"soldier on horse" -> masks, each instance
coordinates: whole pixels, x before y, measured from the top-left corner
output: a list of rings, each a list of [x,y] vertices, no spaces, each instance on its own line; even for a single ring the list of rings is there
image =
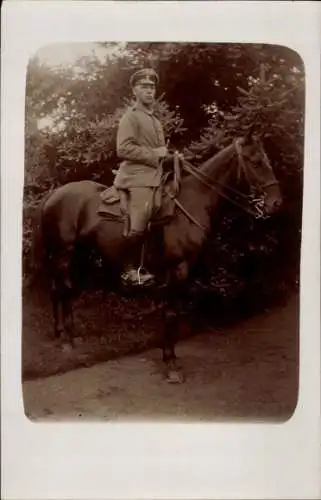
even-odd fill
[[[114,180],[114,186],[117,190],[126,191],[128,201],[129,223],[129,230],[127,236],[127,251],[125,269],[121,278],[126,282],[136,283],[140,257],[145,232],[154,212],[157,207],[163,174],[162,162],[169,156],[165,141],[163,126],[154,114],[155,93],[159,78],[156,72],[152,69],[143,69],[134,73],[130,79],[130,84],[136,100],[135,104],[126,111],[120,121],[117,136],[117,155],[122,162]],[[144,272],[144,282],[151,280],[155,277],[148,272]]]
[[[181,380],[176,362],[175,345],[177,341],[179,318],[179,298],[186,283],[190,272],[210,234],[211,221],[218,213],[220,203],[225,199],[252,216],[257,218],[257,210],[249,206],[247,193],[242,192],[244,187],[252,188],[261,193],[263,213],[272,214],[279,210],[282,203],[282,193],[261,139],[250,128],[242,137],[236,137],[220,151],[203,162],[196,168],[185,159],[177,166],[178,154],[174,155],[173,168],[174,180],[168,182],[164,161],[170,156],[165,143],[163,128],[153,112],[158,76],[152,69],[135,72],[130,81],[137,102],[126,111],[120,122],[117,137],[117,153],[122,162],[112,185],[108,187],[102,184],[88,180],[73,182],[60,186],[45,196],[39,207],[33,240],[33,259],[38,267],[42,262],[50,275],[55,338],[66,336],[72,346],[75,333],[72,304],[74,289],[72,271],[74,258],[83,253],[87,255],[87,248],[95,248],[110,267],[125,268],[123,279],[136,284],[146,284],[146,280],[154,281],[153,275],[147,273],[141,281],[140,274],[146,229],[155,224],[164,224],[164,231],[149,260],[148,266],[157,274],[159,267],[165,271],[166,277],[163,338],[163,358],[169,383]],[[180,180],[179,167],[188,173]],[[174,211],[167,209],[165,199],[174,207]]]

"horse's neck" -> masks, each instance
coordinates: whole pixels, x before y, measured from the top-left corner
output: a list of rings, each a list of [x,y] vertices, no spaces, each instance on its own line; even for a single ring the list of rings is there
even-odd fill
[[[203,212],[206,216],[209,210],[213,209],[218,203],[220,198],[217,194],[217,190],[215,188],[215,181],[222,184],[227,182],[232,173],[232,162],[235,152],[235,150],[232,144],[208,160],[200,166],[199,166],[197,170],[205,175],[206,184],[203,184],[195,175],[195,177],[191,174],[183,180],[180,198],[188,207],[191,212],[199,214],[201,216]],[[213,190],[208,186],[213,181]]]
[[[235,149],[233,143],[227,147],[214,156],[210,158],[197,169],[204,174],[208,178],[213,181],[224,182],[231,172],[231,162],[235,154]]]

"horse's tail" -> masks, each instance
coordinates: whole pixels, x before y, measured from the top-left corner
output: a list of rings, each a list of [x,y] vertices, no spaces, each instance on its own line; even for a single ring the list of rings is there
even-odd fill
[[[43,211],[45,204],[51,195],[52,191],[44,196],[38,205],[35,211],[33,218],[33,226],[31,246],[30,252],[29,267],[30,276],[29,277],[29,284],[33,283],[39,276],[40,272],[44,267],[45,263],[46,249],[44,240],[43,235]]]

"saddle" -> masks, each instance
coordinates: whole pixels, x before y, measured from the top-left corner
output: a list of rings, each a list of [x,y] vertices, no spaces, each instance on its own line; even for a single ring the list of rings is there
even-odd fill
[[[126,236],[129,232],[130,223],[129,202],[129,194],[126,190],[118,189],[114,186],[111,186],[100,193],[101,200],[96,213],[108,220],[116,221],[125,225],[123,233]],[[168,182],[164,185],[155,189],[153,214],[150,220],[150,226],[158,226],[168,224],[173,218],[175,211],[175,203],[171,194],[171,182]]]

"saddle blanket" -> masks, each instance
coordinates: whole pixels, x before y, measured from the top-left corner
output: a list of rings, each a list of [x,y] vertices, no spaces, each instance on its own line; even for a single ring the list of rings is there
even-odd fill
[[[127,221],[129,216],[128,209],[128,199],[126,191],[116,189],[113,185],[104,190],[100,195],[102,201],[99,205],[97,211],[98,214],[109,220],[116,220],[123,223]],[[160,206],[150,221],[152,225],[166,224],[171,220],[174,215],[175,209],[175,205],[172,199],[164,192],[162,192]]]

